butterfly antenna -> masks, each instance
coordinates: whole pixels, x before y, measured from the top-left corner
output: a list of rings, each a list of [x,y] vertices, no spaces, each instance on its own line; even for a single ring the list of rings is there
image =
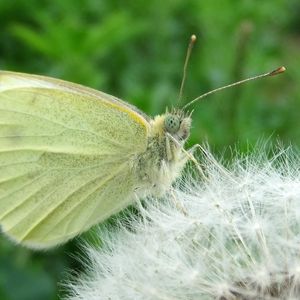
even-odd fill
[[[190,38],[190,40],[187,51],[185,61],[183,68],[183,74],[180,88],[178,100],[177,105],[178,103],[178,106],[181,101],[183,95],[183,91],[187,75],[187,69],[190,57],[192,50],[197,38],[196,39],[196,35],[193,34]]]
[[[191,101],[185,105],[184,105],[183,109],[185,109],[189,106],[193,104],[199,100],[206,97],[207,96],[225,89],[230,88],[234,86],[242,84],[247,82],[250,81],[266,77],[273,76],[283,73],[286,69],[286,68],[282,66],[278,68],[270,72],[269,72],[255,76],[236,82],[219,88],[213,90],[199,96]]]

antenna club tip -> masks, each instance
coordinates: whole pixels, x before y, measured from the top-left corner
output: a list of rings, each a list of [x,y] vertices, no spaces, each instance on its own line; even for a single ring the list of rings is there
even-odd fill
[[[278,68],[269,73],[269,76],[274,76],[285,72],[286,70],[287,69],[283,66],[282,66]]]
[[[283,66],[281,66],[278,70],[279,73],[282,73],[286,71],[286,68]]]
[[[192,37],[190,38],[192,43],[194,43],[197,39],[196,35],[194,34],[190,36]]]

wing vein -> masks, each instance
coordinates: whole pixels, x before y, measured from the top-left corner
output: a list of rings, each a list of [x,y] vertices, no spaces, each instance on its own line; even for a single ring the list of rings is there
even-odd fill
[[[110,139],[93,131],[90,131],[85,129],[73,128],[65,125],[65,124],[54,121],[44,117],[39,116],[34,114],[30,114],[28,113],[15,110],[7,109],[1,109],[0,107],[0,111],[5,111],[22,114],[37,118],[63,127],[67,130],[83,132],[86,132],[102,139],[116,145],[120,147],[124,147],[124,144],[120,143],[115,140]],[[62,134],[61,132],[60,134],[54,135],[44,135],[47,136],[58,136]],[[3,136],[6,137],[10,137],[8,136]],[[28,136],[23,136],[26,137]],[[32,136],[35,137],[37,136]]]
[[[66,200],[70,197],[93,181],[97,179],[102,177],[104,175],[101,175],[95,178],[92,178],[76,189],[72,191],[69,195],[61,200],[60,203],[53,208],[45,215],[39,219],[36,223],[32,224],[31,228],[25,233],[21,239],[21,240],[25,240],[30,234],[39,224],[45,220],[57,210],[62,205],[63,205]],[[70,214],[75,208],[83,202],[92,194],[102,186],[108,181],[116,174],[119,172],[120,166],[114,173],[110,173],[110,176],[106,177],[106,179],[101,181],[99,185],[98,185],[88,194],[79,201],[72,208],[68,213],[63,216],[63,218],[64,218]],[[55,192],[56,192],[59,187],[58,187],[48,195],[40,202],[44,201]],[[67,181],[67,182],[78,175],[79,171],[77,174]],[[56,227],[56,225],[60,222],[62,218],[61,219],[52,227]],[[47,233],[51,232],[51,228]],[[65,181],[64,184],[66,184]]]

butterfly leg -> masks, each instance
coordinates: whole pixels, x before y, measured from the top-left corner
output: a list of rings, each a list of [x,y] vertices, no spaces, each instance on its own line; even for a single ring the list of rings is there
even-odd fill
[[[185,155],[185,159],[190,160],[193,162],[200,174],[203,178],[208,179],[206,174],[204,173],[204,169],[205,169],[201,163],[200,164],[199,159],[196,159],[194,155],[195,151],[198,149],[200,149],[201,152],[206,153],[208,152],[199,144],[196,144],[194,145],[186,151],[183,152],[187,155]]]

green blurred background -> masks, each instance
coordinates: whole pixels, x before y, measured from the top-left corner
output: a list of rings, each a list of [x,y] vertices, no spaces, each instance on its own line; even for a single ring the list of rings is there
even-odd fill
[[[283,75],[254,82],[217,94],[194,106],[193,125],[191,144],[207,141],[215,152],[221,152],[237,144],[243,152],[260,140],[280,141],[285,145],[294,144],[297,148],[300,143],[300,93],[298,87],[300,79],[300,0],[244,1],[154,0],[150,1],[82,0],[1,0],[0,5],[0,69],[47,75],[87,85],[129,101],[152,116],[164,112],[166,106],[176,105],[182,73],[182,67],[190,34],[194,33],[199,37],[190,61],[184,96],[185,102],[213,88],[285,65],[288,71]],[[71,269],[80,272],[82,268],[76,258],[80,251],[76,240],[63,247],[47,252],[33,252],[14,245],[1,235],[0,240],[0,300],[14,300],[57,299],[61,289],[59,285]]]

